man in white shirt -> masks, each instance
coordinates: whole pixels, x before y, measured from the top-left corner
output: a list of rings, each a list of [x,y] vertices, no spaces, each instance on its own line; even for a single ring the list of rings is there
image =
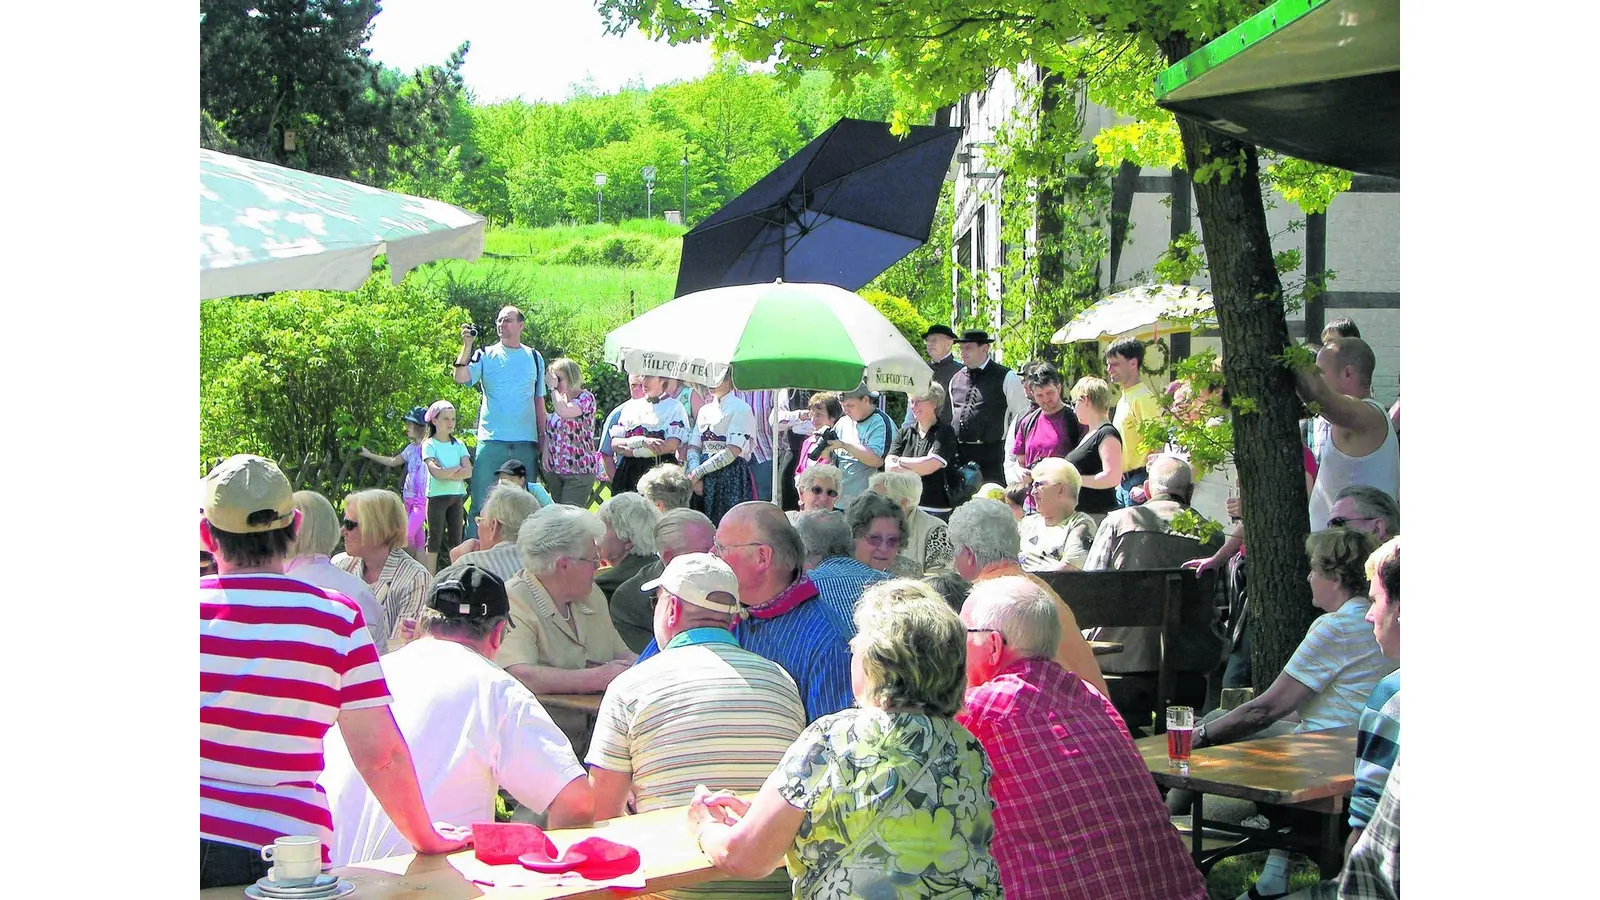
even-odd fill
[[[570,744],[531,692],[491,660],[512,625],[504,583],[493,573],[473,565],[456,565],[439,572],[429,595],[430,614],[423,621],[424,637],[385,657],[384,673],[393,696],[392,712],[409,745],[427,808],[436,819],[463,824],[494,821],[496,789],[503,786],[522,806],[547,813],[550,827],[580,826],[594,821],[594,797],[589,781]],[[320,782],[327,794],[334,822],[333,866],[339,866],[411,852],[358,773],[338,728],[327,733],[325,770]]]

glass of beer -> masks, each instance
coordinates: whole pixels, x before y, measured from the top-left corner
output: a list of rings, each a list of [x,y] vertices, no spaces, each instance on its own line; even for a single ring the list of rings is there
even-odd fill
[[[1173,765],[1186,765],[1191,757],[1194,726],[1194,708],[1186,706],[1172,706],[1167,708],[1166,715],[1169,763]]]

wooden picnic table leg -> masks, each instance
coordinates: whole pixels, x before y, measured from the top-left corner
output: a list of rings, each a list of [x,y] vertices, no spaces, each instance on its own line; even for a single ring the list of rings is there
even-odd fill
[[[1343,850],[1341,836],[1340,822],[1343,817],[1343,811],[1338,809],[1334,812],[1324,814],[1321,818],[1321,832],[1319,846],[1319,866],[1323,880],[1337,877],[1343,866]]]
[[[1191,857],[1198,866],[1204,854],[1203,839],[1204,829],[1202,823],[1203,814],[1202,793],[1194,790],[1191,808]]]

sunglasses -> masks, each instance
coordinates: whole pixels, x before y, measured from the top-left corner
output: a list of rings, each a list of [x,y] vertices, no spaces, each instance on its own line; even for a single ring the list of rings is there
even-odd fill
[[[1379,517],[1335,517],[1329,519],[1327,525],[1329,528],[1344,527],[1351,522],[1374,521]]]
[[[886,535],[869,534],[864,537],[873,547],[892,549],[898,549],[901,544],[901,538],[896,535]]]
[[[814,496],[818,496],[824,494],[832,498],[837,498],[839,494],[838,490],[829,489],[825,489],[819,486],[813,486],[808,491]]]
[[[341,526],[342,530],[354,530],[359,528],[359,522],[357,521],[346,518],[341,518]]]

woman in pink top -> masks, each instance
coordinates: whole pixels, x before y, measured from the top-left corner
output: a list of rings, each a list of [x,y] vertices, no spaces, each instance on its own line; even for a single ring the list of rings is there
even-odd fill
[[[573,359],[561,358],[549,364],[552,403],[554,410],[543,460],[544,482],[555,502],[587,509],[594,483],[596,452],[595,423],[596,402],[592,393],[585,389],[581,367]]]
[[[425,420],[427,407],[414,407],[403,416],[407,436],[410,442],[400,453],[392,457],[375,454],[362,446],[360,456],[390,468],[405,464],[406,472],[402,495],[408,518],[407,543],[412,555],[420,560],[426,545],[427,491],[427,473],[422,454],[422,444],[427,436]]]

